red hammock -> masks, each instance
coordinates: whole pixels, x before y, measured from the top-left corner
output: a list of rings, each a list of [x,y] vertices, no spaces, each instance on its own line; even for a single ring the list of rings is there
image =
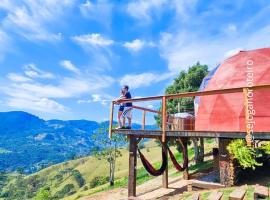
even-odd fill
[[[186,169],[188,166],[188,158],[187,151],[185,147],[186,147],[187,140],[182,138],[179,138],[179,141],[182,147],[183,161],[184,159],[183,166],[183,167],[178,163],[175,157],[169,147],[167,147],[171,160],[174,166],[178,171],[182,171]]]
[[[147,171],[148,173],[154,176],[158,176],[162,174],[166,169],[168,161],[166,153],[165,148],[167,148],[171,159],[174,166],[178,171],[182,171],[186,169],[188,166],[188,157],[186,148],[185,148],[187,144],[187,139],[179,138],[179,141],[182,147],[183,157],[184,160],[183,167],[178,163],[175,157],[170,149],[167,145],[162,145],[162,164],[160,168],[159,169],[155,169],[145,157],[142,153],[138,147],[138,150],[141,161],[144,167]]]
[[[140,157],[142,163],[144,167],[147,171],[150,174],[154,176],[158,176],[162,174],[164,174],[162,173],[166,170],[167,164],[167,157],[166,153],[164,149],[166,147],[162,146],[162,164],[160,168],[159,169],[155,169],[149,162],[138,148],[138,150]]]

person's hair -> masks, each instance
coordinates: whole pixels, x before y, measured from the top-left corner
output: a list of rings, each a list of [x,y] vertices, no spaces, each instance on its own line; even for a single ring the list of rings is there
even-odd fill
[[[128,85],[124,85],[123,88],[126,88],[124,89],[129,90],[129,86]]]

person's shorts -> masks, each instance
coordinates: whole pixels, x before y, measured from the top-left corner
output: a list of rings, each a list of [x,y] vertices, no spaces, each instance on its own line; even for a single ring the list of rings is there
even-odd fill
[[[131,118],[132,116],[132,107],[124,107],[124,110],[122,115],[123,119],[124,117]]]
[[[122,112],[123,112],[125,107],[122,105],[120,106],[119,107],[119,111]]]

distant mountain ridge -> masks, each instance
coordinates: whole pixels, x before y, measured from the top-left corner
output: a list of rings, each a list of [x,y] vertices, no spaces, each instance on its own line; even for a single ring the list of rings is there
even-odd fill
[[[49,165],[65,161],[73,158],[77,156],[87,155],[91,154],[91,149],[95,146],[91,134],[94,132],[102,126],[106,128],[109,124],[108,121],[99,123],[95,121],[81,120],[69,120],[65,121],[56,119],[47,121],[29,113],[20,111],[14,111],[10,112],[0,112],[0,171],[12,171],[20,167],[27,173],[34,172]],[[137,124],[133,124],[133,129],[139,129],[141,125]],[[147,126],[148,129],[152,129],[157,128],[154,126]]]

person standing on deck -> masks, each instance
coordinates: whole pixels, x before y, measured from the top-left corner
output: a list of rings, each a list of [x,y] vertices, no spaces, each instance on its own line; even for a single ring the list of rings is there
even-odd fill
[[[124,110],[123,110],[121,115],[123,122],[122,120],[122,124],[120,121],[120,125],[122,125],[123,126],[118,128],[131,129],[132,119],[132,104],[131,102],[127,102],[125,103],[124,104]],[[123,97],[118,99],[117,101],[116,99],[116,102],[120,102],[118,101],[126,99],[131,99],[132,97],[129,91],[129,86],[125,85],[126,86],[123,86],[122,90],[124,94],[124,96]],[[125,121],[126,117],[128,120],[128,126],[125,126]]]
[[[118,125],[117,129],[122,129],[123,127],[123,125],[121,120],[124,109],[124,103],[120,103],[119,105],[118,116]],[[117,102],[125,97],[125,92],[122,88],[120,91],[120,97],[115,101]]]

